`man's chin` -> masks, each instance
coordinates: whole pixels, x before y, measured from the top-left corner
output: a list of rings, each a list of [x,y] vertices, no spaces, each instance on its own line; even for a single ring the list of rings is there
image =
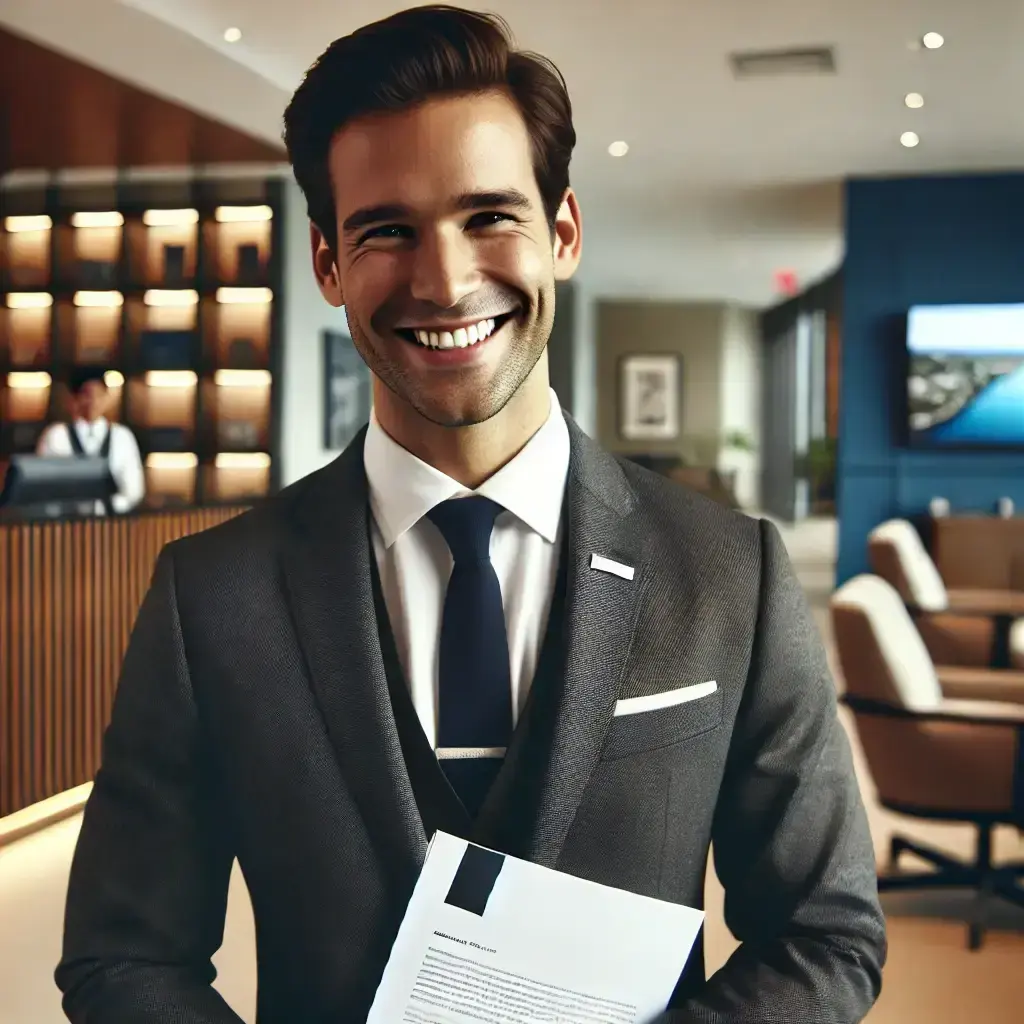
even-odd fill
[[[434,425],[449,429],[459,429],[478,425],[487,422],[500,412],[505,403],[481,403],[478,399],[468,402],[451,404],[435,402],[417,402],[412,405],[422,417]]]

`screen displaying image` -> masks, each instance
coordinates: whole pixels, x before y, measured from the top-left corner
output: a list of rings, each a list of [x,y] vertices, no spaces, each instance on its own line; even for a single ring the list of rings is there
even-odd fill
[[[940,447],[1024,447],[1024,304],[1007,305],[925,306],[910,309],[907,342],[909,353],[908,390],[911,444]]]

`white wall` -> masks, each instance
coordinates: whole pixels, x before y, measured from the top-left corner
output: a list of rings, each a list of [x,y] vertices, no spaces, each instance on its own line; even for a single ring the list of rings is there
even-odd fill
[[[309,227],[304,198],[297,184],[289,179],[285,186],[284,258],[283,269],[284,300],[282,376],[283,380],[281,465],[281,484],[285,486],[330,462],[339,453],[323,448],[323,361],[321,333],[324,329],[348,330],[344,311],[331,307],[321,296],[313,274],[310,248]]]
[[[740,431],[754,443],[754,452],[725,449],[720,452],[718,463],[719,470],[736,472],[736,495],[743,508],[757,509],[760,501],[760,475],[762,372],[761,368],[762,350],[758,317],[754,311],[729,306],[724,309],[719,385],[720,392],[721,428],[723,435]]]

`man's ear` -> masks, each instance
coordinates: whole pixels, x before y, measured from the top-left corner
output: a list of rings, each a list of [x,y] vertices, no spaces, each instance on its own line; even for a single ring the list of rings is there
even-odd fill
[[[344,302],[335,255],[321,231],[314,223],[310,222],[310,238],[314,273],[321,293],[327,302],[335,307],[343,306]]]
[[[576,196],[572,189],[568,189],[556,216],[554,228],[554,245],[553,249],[555,278],[560,281],[568,280],[574,275],[580,263],[582,247],[582,216]]]

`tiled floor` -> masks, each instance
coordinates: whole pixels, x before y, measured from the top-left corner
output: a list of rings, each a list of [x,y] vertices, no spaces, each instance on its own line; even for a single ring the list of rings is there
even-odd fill
[[[922,898],[905,895],[886,899],[891,946],[882,999],[867,1024],[1020,1024],[1024,1019],[1024,914],[1008,910],[1001,915],[982,952],[967,952],[962,918],[967,904],[962,897]],[[62,907],[68,867],[79,824],[75,818],[0,851],[0,1024],[60,1024],[63,1020],[51,971],[59,955]],[[240,876],[233,879],[224,944],[217,958],[220,990],[248,1024],[254,1020],[254,932],[250,906]],[[821,521],[783,532],[824,634],[829,636],[825,603],[831,586],[835,538],[834,524]],[[967,829],[899,821],[875,805],[866,771],[860,766],[877,850],[885,851],[892,828],[967,855],[972,837]],[[707,950],[711,971],[721,965],[736,946],[721,920],[722,892],[713,875],[708,880]],[[1024,860],[1024,838],[1009,830],[999,835],[997,849],[1000,855]]]

